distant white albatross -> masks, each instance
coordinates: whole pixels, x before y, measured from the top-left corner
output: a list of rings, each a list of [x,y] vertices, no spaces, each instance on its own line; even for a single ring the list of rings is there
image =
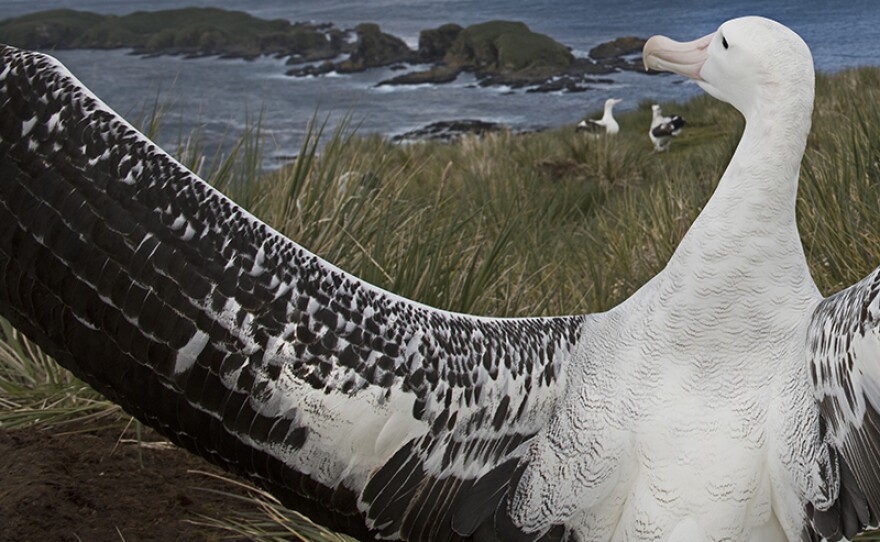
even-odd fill
[[[576,125],[576,130],[595,135],[607,134],[608,135],[616,135],[620,130],[619,125],[613,115],[613,109],[614,105],[621,103],[621,99],[610,99],[605,100],[603,116],[599,120],[589,119],[583,120]]]
[[[336,268],[265,225],[194,175],[126,123],[51,57],[7,47],[0,48],[0,313],[81,378],[181,446],[244,475],[317,521],[363,539],[446,541],[794,541],[838,540],[877,524],[880,496],[880,269],[833,297],[822,298],[809,274],[795,220],[795,194],[813,108],[814,74],[810,50],[794,32],[768,19],[749,17],[728,21],[712,34],[686,44],[655,36],[644,45],[645,66],[685,74],[714,96],[735,106],[747,120],[742,138],[715,192],[662,271],[623,303],[606,313],[550,318],[496,319],[442,311],[388,293]]]
[[[680,116],[676,115],[668,117],[663,115],[659,105],[655,104],[652,107],[652,120],[649,129],[649,137],[653,143],[655,152],[659,152],[668,151],[673,137],[678,136],[681,132],[686,123]]]

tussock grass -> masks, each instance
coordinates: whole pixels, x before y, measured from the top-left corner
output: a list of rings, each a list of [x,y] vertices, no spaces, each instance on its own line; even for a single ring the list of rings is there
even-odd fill
[[[738,141],[744,123],[732,108],[704,96],[681,104],[662,104],[665,112],[681,114],[689,124],[668,153],[654,154],[647,135],[651,103],[642,103],[636,111],[620,114],[621,133],[614,138],[589,139],[567,127],[540,133],[517,135],[506,132],[462,139],[451,144],[421,143],[398,146],[376,136],[358,136],[346,121],[332,129],[315,118],[294,164],[265,174],[260,165],[259,118],[230,156],[207,156],[196,138],[181,138],[179,153],[184,162],[281,232],[345,270],[396,293],[440,308],[498,316],[545,315],[604,311],[625,299],[661,269],[711,194]],[[820,289],[829,293],[861,279],[880,261],[880,70],[863,68],[818,77],[813,130],[802,169],[798,206],[800,227],[808,259]],[[48,405],[85,413],[97,396],[62,371],[6,325],[0,350],[0,428],[56,421],[53,413],[22,416],[20,410]],[[228,522],[229,532],[255,540],[274,540],[288,529],[285,516],[295,517],[263,494],[254,498],[266,515]],[[155,131],[156,118],[142,124]],[[304,538],[325,540],[312,532]]]
[[[60,427],[71,423],[110,424],[117,422],[122,414],[121,409],[81,382],[56,363],[37,346],[12,327],[5,319],[0,318],[0,429],[10,429],[38,424],[46,426]]]
[[[269,493],[245,483],[204,471],[193,471],[198,474],[221,480],[233,488],[238,488],[238,492],[232,492],[203,489],[203,491],[216,493],[228,498],[240,500],[253,506],[253,511],[235,516],[225,516],[221,518],[205,516],[191,522],[226,534],[222,539],[247,540],[262,542],[289,542],[293,540],[305,542],[348,542],[353,540],[346,536],[331,532],[312,522],[306,517],[285,507]],[[242,490],[248,495],[240,495]]]

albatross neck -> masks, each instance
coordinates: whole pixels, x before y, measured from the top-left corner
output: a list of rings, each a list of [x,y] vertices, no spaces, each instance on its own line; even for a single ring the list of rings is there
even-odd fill
[[[781,227],[797,235],[795,211],[799,172],[810,128],[813,97],[812,92],[796,99],[762,100],[763,105],[752,109],[746,115],[746,124],[742,138],[715,192],[695,224],[709,221],[723,224],[729,235],[744,234],[752,236],[764,231],[777,233]]]
[[[799,99],[764,101],[766,106],[746,114],[746,126],[739,144],[714,194],[681,242],[666,268],[673,276],[691,269],[710,269],[716,280],[724,280],[724,274],[737,278],[729,284],[742,286],[745,281],[753,279],[759,284],[781,267],[786,269],[789,277],[805,292],[812,292],[811,281],[797,227],[795,209],[799,169],[811,123],[812,97],[812,93]]]
[[[605,103],[603,116],[601,120],[606,122],[611,119],[613,118],[612,110],[613,108],[613,104],[606,104]]]

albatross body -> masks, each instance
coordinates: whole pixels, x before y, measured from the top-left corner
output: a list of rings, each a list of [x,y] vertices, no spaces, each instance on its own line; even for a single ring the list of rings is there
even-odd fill
[[[576,130],[589,133],[596,136],[604,134],[609,135],[616,135],[620,129],[619,125],[613,115],[613,109],[614,105],[621,103],[622,99],[612,99],[610,98],[605,101],[603,115],[599,120],[589,119],[583,120],[576,125]]]
[[[809,49],[797,35],[774,21],[751,16],[726,22],[714,33],[688,44],[656,36],[645,45],[645,65],[686,75],[746,116],[745,133],[717,189],[663,270],[618,307],[606,313],[549,318],[495,319],[435,310],[374,287],[318,258],[263,224],[192,174],[122,120],[52,58],[4,46],[0,58],[0,312],[76,374],[180,445],[249,478],[316,520],[364,540],[457,541],[797,541],[838,540],[877,524],[880,498],[880,269],[837,295],[823,300],[809,275],[794,216],[798,173],[810,126],[815,78]]]
[[[669,117],[664,116],[659,105],[655,104],[652,107],[652,120],[649,129],[649,137],[654,146],[654,151],[659,152],[668,151],[673,137],[678,136],[686,123],[680,116],[676,115]]]
[[[722,85],[737,62],[725,56],[720,37],[737,46],[743,62],[760,63],[763,33],[792,50],[792,64],[768,67],[768,72],[791,85],[789,89],[743,87],[739,93],[766,92],[765,96],[751,97],[757,110],[745,112],[748,128],[716,191],[663,270],[625,302],[608,313],[586,337],[573,365],[585,371],[571,379],[564,404],[583,404],[570,421],[556,415],[540,453],[531,464],[567,473],[549,482],[538,482],[539,492],[526,510],[538,510],[537,503],[593,491],[596,503],[584,514],[581,532],[596,532],[586,540],[798,540],[804,527],[804,502],[822,500],[823,480],[803,470],[803,465],[823,465],[828,461],[819,435],[818,414],[807,372],[805,337],[811,314],[821,299],[808,271],[796,225],[794,206],[799,165],[809,131],[813,97],[811,60],[805,45],[792,33],[764,20],[744,19],[726,23],[714,34],[685,46],[658,38],[646,45],[645,61],[681,71],[676,63],[685,57],[695,78]],[[596,431],[580,430],[587,418]],[[561,434],[579,434],[575,445]],[[566,509],[561,501],[549,509]]]

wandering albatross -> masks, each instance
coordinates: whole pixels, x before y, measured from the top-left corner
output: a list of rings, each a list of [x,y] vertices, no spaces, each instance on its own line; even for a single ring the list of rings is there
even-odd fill
[[[683,118],[678,115],[667,117],[663,115],[661,108],[657,103],[652,106],[652,118],[649,129],[649,137],[654,146],[654,152],[661,152],[668,151],[673,137],[678,136],[681,132],[686,123]]]
[[[620,305],[605,313],[547,318],[497,319],[440,311],[385,292],[329,264],[268,227],[195,176],[119,117],[51,57],[4,46],[0,51],[0,313],[85,381],[174,442],[251,479],[315,520],[363,539],[550,541],[784,541],[836,540],[877,524],[880,493],[880,269],[835,296],[823,299],[810,276],[795,222],[795,193],[813,108],[814,74],[810,50],[794,32],[768,19],[750,17],[730,20],[709,35],[687,44],[656,35],[644,45],[645,66],[687,75],[712,95],[735,106],[747,119],[744,134],[714,194],[663,270]]]
[[[599,120],[591,119],[587,119],[583,120],[576,125],[576,131],[586,132],[592,135],[598,136],[603,134],[610,135],[616,135],[620,130],[619,125],[613,115],[613,109],[614,105],[621,103],[622,99],[616,99],[610,98],[605,101],[603,115]]]

